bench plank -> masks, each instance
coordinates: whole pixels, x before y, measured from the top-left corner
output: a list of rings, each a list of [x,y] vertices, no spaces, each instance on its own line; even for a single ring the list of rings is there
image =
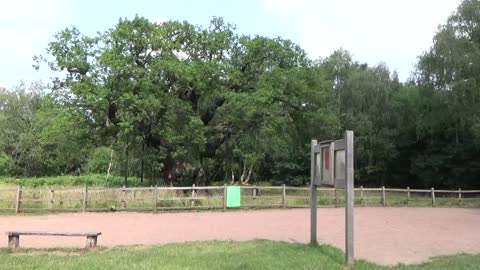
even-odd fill
[[[32,235],[55,236],[86,236],[86,248],[95,248],[97,244],[97,238],[102,232],[92,232],[80,233],[62,232],[58,232],[36,231],[9,231],[5,233],[8,235],[8,246],[12,248],[18,248],[20,240],[20,235]]]
[[[36,231],[9,231],[5,233],[9,236],[16,235],[41,235],[60,236],[88,236],[86,237],[93,236],[97,236],[101,235],[101,232],[93,232],[79,233],[59,232]]]

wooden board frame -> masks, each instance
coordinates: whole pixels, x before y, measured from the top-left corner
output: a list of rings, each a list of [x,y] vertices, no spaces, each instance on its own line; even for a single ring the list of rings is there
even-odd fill
[[[310,234],[311,244],[317,244],[317,187],[321,185],[332,185],[336,188],[340,188],[345,189],[345,265],[349,267],[353,266],[354,262],[354,136],[353,131],[347,130],[343,139],[335,141],[329,141],[318,143],[316,139],[311,141],[311,218],[311,229]],[[329,156],[331,179],[324,177],[323,168],[324,168],[322,159],[318,167],[318,156],[324,157],[322,150],[328,148],[330,151]],[[335,173],[339,164],[335,164],[336,154],[340,151],[344,151],[345,159],[345,166],[341,172]],[[342,175],[344,175],[342,180]]]

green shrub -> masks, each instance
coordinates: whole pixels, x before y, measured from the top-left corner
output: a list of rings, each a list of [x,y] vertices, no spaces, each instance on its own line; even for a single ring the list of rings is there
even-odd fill
[[[15,165],[13,159],[9,156],[4,153],[0,153],[0,175],[10,175],[13,170]]]
[[[111,156],[111,149],[107,147],[97,147],[93,152],[89,160],[86,165],[86,171],[90,173],[106,173],[107,170],[110,162]]]
[[[66,175],[68,176],[45,177],[38,177],[18,178],[18,179],[11,177],[0,177],[0,183],[8,184],[12,184],[32,187],[43,186],[84,186],[115,187],[120,187],[124,185],[124,177],[120,176],[110,176],[107,181],[106,175],[98,174],[91,174],[89,175],[74,176]],[[128,186],[140,186],[140,180],[135,177],[128,177]]]

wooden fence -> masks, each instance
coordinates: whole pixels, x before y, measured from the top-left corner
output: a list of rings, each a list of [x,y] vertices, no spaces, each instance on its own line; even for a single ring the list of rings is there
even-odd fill
[[[13,213],[28,212],[38,212],[113,211],[157,211],[214,209],[227,210],[226,203],[227,185],[222,186],[193,187],[157,187],[111,188],[89,187],[48,188],[44,187],[35,188],[31,187],[0,188],[0,211]],[[453,190],[417,189],[371,188],[355,187],[355,206],[431,206],[480,207],[480,190]],[[310,207],[309,187],[290,187],[283,186],[241,186],[241,208],[285,208]],[[329,188],[318,188],[318,206],[341,207],[344,202],[344,190]]]

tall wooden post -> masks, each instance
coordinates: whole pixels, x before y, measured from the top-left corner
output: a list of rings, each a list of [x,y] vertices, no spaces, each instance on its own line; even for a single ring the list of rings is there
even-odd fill
[[[353,135],[353,131],[346,131],[345,136],[345,180],[346,184],[345,197],[345,217],[346,215],[345,224],[345,264],[348,266],[353,266],[354,262],[354,152]]]
[[[315,184],[315,155],[316,157],[314,150],[315,145],[317,145],[317,140],[312,140],[311,143],[311,188],[310,186],[311,192],[310,196],[311,204],[311,208],[310,241],[311,244],[317,244],[317,188]]]
[[[408,204],[409,203],[411,194],[410,193],[410,187],[407,187],[407,206]]]
[[[20,185],[17,185],[16,199],[15,208],[15,212],[17,215],[20,211],[21,204],[22,188]]]
[[[126,209],[127,208],[126,195],[126,187],[124,184],[122,191],[122,199],[121,204],[123,209]]]
[[[282,189],[282,207],[285,208],[286,208],[286,188],[285,184],[283,184]]]
[[[382,186],[382,206],[386,206],[386,199],[385,188],[386,187]]]
[[[364,199],[363,196],[364,198],[364,193],[363,186],[360,186],[360,203],[363,204]]]
[[[54,187],[51,187],[51,188],[50,192],[51,190],[50,199],[50,204],[49,202],[50,209],[53,209],[54,207]]]
[[[195,184],[192,184],[191,199],[192,197],[190,205],[193,206],[195,205],[195,199],[194,201],[195,193]]]
[[[158,190],[157,185],[155,185],[154,190],[154,206],[153,211],[156,212],[157,210],[157,206],[158,194]]]
[[[462,201],[462,195],[461,188],[459,188],[458,198],[459,202],[460,205]]]
[[[435,197],[435,193],[434,188],[431,188],[431,194],[432,202],[432,206],[435,207],[436,205]]]
[[[86,212],[88,201],[88,186],[85,186],[84,192],[83,205],[83,212]]]
[[[224,184],[223,193],[223,211],[226,211],[227,207],[227,184]]]

